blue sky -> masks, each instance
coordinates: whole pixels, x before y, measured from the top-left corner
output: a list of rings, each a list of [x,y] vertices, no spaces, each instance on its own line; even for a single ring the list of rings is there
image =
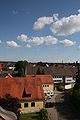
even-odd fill
[[[35,62],[39,61],[48,62],[63,62],[71,62],[80,61],[80,0],[31,0],[0,0],[0,60],[10,60],[14,61],[23,60],[27,60],[30,62]]]

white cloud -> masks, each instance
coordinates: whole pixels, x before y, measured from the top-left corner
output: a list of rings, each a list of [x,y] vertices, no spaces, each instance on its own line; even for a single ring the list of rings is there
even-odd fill
[[[2,43],[1,39],[0,41],[0,45]]]
[[[21,46],[19,45],[14,41],[8,41],[6,42],[9,47],[12,47],[17,48]]]
[[[48,45],[53,44],[57,44],[58,42],[57,38],[56,38],[52,36],[48,36],[44,37],[45,44]]]
[[[35,44],[35,46],[43,44],[43,43],[47,45],[56,44],[57,44],[58,41],[55,37],[51,36],[44,36],[42,37],[32,37],[32,39],[30,39],[26,42],[28,43],[27,46],[28,47],[34,46]]]
[[[31,48],[31,45],[29,44],[27,44],[26,47]]]
[[[80,9],[78,11],[80,14]]]
[[[27,42],[31,45],[39,45],[43,44],[44,40],[44,38],[42,37],[32,37],[32,39],[31,39]]]
[[[76,42],[74,41],[70,41],[72,40],[64,39],[66,40],[59,41],[59,43],[65,46],[72,46],[76,44]]]
[[[33,28],[36,30],[41,29],[47,24],[51,24],[53,21],[53,17],[47,17],[46,16],[38,18],[36,22],[34,23]]]
[[[28,38],[27,35],[23,34],[20,35],[19,36],[18,34],[17,39],[22,41],[25,42],[26,42]]]
[[[68,35],[72,34],[76,32],[79,32],[80,30],[80,13],[77,14],[79,15],[72,15],[68,17],[63,17],[62,19],[58,20],[51,25],[51,28],[50,28],[53,33],[60,36]],[[80,10],[77,11],[80,12]]]

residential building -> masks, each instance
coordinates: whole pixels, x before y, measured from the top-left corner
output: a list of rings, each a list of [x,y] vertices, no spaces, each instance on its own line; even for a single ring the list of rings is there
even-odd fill
[[[48,75],[49,74],[53,77],[54,85],[55,85],[55,89],[57,89],[61,86],[64,86],[64,89],[67,87],[65,87],[67,84],[71,84],[72,88],[73,87],[76,81],[76,79],[77,67],[72,65],[64,64],[56,64],[58,65],[55,64],[51,66],[34,66],[36,67],[31,66],[27,66],[26,71],[27,74],[35,74],[36,75],[38,68],[39,67],[41,71],[44,70],[44,74]]]
[[[6,94],[10,94],[11,96],[16,97],[20,100],[21,112],[26,113],[24,112],[34,111],[38,111],[42,108],[44,107],[45,102],[45,98],[44,91],[51,90],[53,90],[53,81],[51,75],[27,75],[26,77],[22,77],[8,78],[0,78],[0,97],[4,97]]]

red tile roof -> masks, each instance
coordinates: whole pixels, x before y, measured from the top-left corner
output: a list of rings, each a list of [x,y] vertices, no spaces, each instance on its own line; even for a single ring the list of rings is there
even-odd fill
[[[42,84],[48,84],[46,83],[53,84],[53,81],[51,75],[35,75],[37,76],[31,75],[27,75],[26,77],[22,77],[8,78],[0,78],[0,97],[4,97],[6,93],[10,94],[11,96],[19,98],[21,100],[44,100],[44,92],[42,86]],[[31,97],[23,97],[24,88],[25,88],[26,94],[31,94]]]
[[[27,79],[34,79],[32,78],[36,79],[38,85],[39,83],[46,84],[53,84],[53,79],[51,75],[27,75],[27,77],[26,75]]]

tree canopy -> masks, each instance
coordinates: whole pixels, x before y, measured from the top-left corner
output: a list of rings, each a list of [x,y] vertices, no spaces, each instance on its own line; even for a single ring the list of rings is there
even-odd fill
[[[25,77],[25,71],[26,67],[28,64],[29,63],[25,60],[23,61],[18,61],[15,65],[15,71],[17,71],[19,72],[15,74],[14,71],[12,75],[15,76],[21,77]]]
[[[14,112],[17,116],[18,120],[19,120],[20,114],[20,108],[19,110],[20,106],[20,102],[18,98],[13,97],[9,94],[7,94],[3,97],[5,98],[0,98],[0,106],[7,110]]]
[[[45,74],[44,69],[41,70],[39,66],[36,73],[36,74],[40,75],[41,74]]]
[[[76,77],[76,81],[75,88],[76,90],[80,90],[80,63],[78,66],[78,71]]]
[[[48,117],[48,113],[46,109],[41,109],[39,115],[39,120],[49,120]]]

